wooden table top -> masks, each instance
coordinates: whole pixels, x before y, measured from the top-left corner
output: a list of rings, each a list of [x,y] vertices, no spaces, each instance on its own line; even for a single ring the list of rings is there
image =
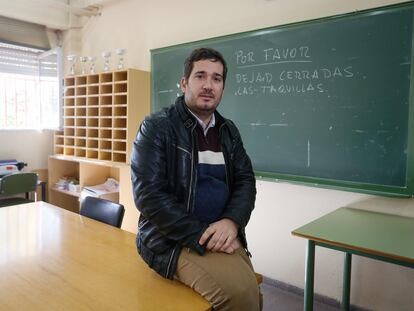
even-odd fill
[[[414,245],[413,241],[414,231],[414,218],[400,216],[342,207],[316,220],[293,231],[292,234],[301,237],[335,246],[344,247],[353,250],[361,251],[368,254],[377,255],[409,263],[414,263]]]
[[[177,282],[164,279],[149,268],[138,255],[135,244],[135,235],[43,202],[25,204],[0,208],[0,310],[122,310],[153,311],[171,310],[178,311],[211,310],[210,305],[199,295],[189,288]]]

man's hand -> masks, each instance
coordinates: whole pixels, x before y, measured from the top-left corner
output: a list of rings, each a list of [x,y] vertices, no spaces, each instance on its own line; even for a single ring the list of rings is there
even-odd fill
[[[237,238],[235,239],[234,239],[230,246],[229,246],[226,248],[222,247],[220,250],[220,252],[223,252],[229,254],[233,254],[237,249],[241,247],[241,244]]]
[[[237,238],[238,228],[237,224],[233,221],[225,218],[211,224],[206,230],[201,237],[199,241],[199,245],[204,245],[208,241],[206,248],[211,251],[214,252],[220,251],[228,253],[233,253],[235,249],[237,249],[239,245]]]

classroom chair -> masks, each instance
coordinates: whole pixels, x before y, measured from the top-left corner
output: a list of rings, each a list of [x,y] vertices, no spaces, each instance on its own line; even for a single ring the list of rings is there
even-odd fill
[[[88,196],[82,199],[81,204],[80,214],[82,215],[110,225],[119,228],[121,227],[125,211],[124,206],[120,204],[107,200],[90,196]]]
[[[35,173],[16,173],[14,174],[6,175],[0,178],[0,207],[2,207],[20,204],[29,203],[37,200],[36,188],[38,181],[38,175]],[[29,199],[29,193],[34,192],[34,200]],[[24,192],[26,197],[18,196],[23,194]]]

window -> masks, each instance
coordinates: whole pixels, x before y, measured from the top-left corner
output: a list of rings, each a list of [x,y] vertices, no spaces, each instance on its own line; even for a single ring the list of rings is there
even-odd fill
[[[61,123],[61,67],[61,49],[57,48],[49,51],[0,42],[0,129],[56,129],[60,127]]]

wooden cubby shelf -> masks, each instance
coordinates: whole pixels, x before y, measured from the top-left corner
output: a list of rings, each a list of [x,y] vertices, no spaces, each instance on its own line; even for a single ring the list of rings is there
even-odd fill
[[[138,212],[133,201],[132,188],[130,176],[130,166],[125,163],[118,163],[106,161],[109,157],[113,158],[113,153],[97,149],[95,150],[84,148],[74,148],[76,156],[54,155],[49,157],[48,162],[48,187],[49,193],[48,197],[50,203],[79,214],[80,204],[79,200],[82,189],[86,186],[93,186],[104,183],[109,178],[113,178],[119,182],[119,191],[118,202],[124,205],[125,212],[122,229],[136,233],[137,229]],[[79,183],[79,192],[57,189],[55,185],[63,177],[77,179]],[[116,158],[120,157],[117,162],[125,162],[126,154],[114,152]],[[60,132],[54,137],[57,141],[59,137],[64,135]]]
[[[86,75],[64,77],[63,124],[63,129],[55,132],[54,141],[54,147],[55,155],[49,157],[48,170],[49,199],[50,203],[77,213],[79,212],[79,193],[55,189],[55,185],[61,178],[69,176],[79,180],[80,191],[85,186],[91,186],[104,183],[110,177],[119,181],[119,202],[125,206],[125,213],[122,229],[136,233],[137,227],[138,213],[133,200],[129,161],[132,147],[139,125],[150,110],[150,93],[149,72],[128,69],[125,70]]]
[[[132,69],[86,75],[64,77],[63,131],[55,134],[55,153],[60,155],[82,157],[89,159],[128,163],[131,151],[132,143],[140,123],[149,112],[149,73]]]

